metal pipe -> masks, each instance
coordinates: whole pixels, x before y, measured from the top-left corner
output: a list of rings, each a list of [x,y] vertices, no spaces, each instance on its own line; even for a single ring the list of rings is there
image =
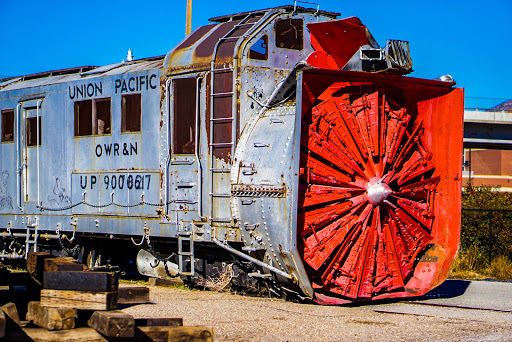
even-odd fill
[[[492,257],[492,214],[493,210],[489,210],[489,234],[488,238],[489,248],[488,256],[489,260],[489,266],[491,265]]]
[[[213,242],[220,247],[251,262],[252,262],[257,265],[265,268],[277,274],[289,279],[293,279],[293,275],[285,272],[267,264],[250,256],[243,253],[233,248],[226,244],[221,243],[221,242],[214,237],[213,238]]]
[[[16,108],[15,125],[15,133],[16,155],[16,173],[17,177],[16,186],[17,192],[16,190],[17,200],[17,206],[20,211],[23,212],[23,208],[21,206],[21,187],[20,156],[21,134],[20,125],[19,120],[20,122],[20,115],[21,103],[18,103]]]
[[[168,213],[168,190],[169,186],[168,167],[170,162],[171,154],[170,132],[170,128],[171,122],[170,115],[171,111],[170,106],[170,98],[169,87],[171,80],[170,78],[166,80],[165,88],[167,101],[166,100],[167,108],[167,124],[166,141],[167,145],[168,153],[164,167],[164,175],[165,179],[164,186],[164,206],[163,211],[166,216]]]
[[[25,233],[12,233],[10,234],[5,231],[1,233],[2,238],[3,238],[11,236],[16,237],[20,237],[24,238],[28,235]],[[39,234],[40,239],[41,238],[48,239],[59,239],[59,235],[45,234]],[[32,237],[36,234],[30,234],[29,237]]]
[[[41,205],[40,200],[40,132],[39,113],[39,109],[43,100],[41,99],[37,101],[36,110],[36,120],[37,140],[36,144],[37,148],[36,152],[37,166],[37,206]]]
[[[192,0],[187,0],[186,22],[186,36],[187,36],[191,33],[192,19]]]
[[[319,4],[317,3],[305,1],[297,0],[295,0],[294,3],[294,9],[292,13],[292,14],[296,13],[297,6],[297,2],[298,3],[310,4],[317,5],[317,11],[313,14],[316,16],[318,16],[319,12]]]
[[[6,254],[7,253],[2,253],[0,254],[0,258],[15,259],[23,259],[24,257],[24,255],[22,253],[21,255],[14,252]]]
[[[200,98],[201,94],[200,87],[205,76],[201,76],[196,79],[196,89],[197,93],[196,100],[196,125],[195,130],[196,128],[195,135],[195,155],[198,171],[197,175],[198,191],[198,215],[201,219],[203,218],[202,211],[202,202],[203,198],[202,193],[203,192],[202,183],[203,171],[200,159],[199,152],[199,144],[200,146],[199,136],[200,124],[199,126],[200,118]]]

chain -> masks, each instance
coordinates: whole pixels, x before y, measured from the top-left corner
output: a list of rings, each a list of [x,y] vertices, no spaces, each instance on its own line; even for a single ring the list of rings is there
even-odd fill
[[[79,205],[85,203],[83,202],[79,202],[65,207],[57,208],[52,208],[40,206],[36,206],[42,211],[62,211],[71,209]]]
[[[107,204],[99,205],[89,203],[84,201],[80,202],[67,206],[59,208],[53,208],[41,206],[36,206],[42,211],[63,211],[71,209],[82,204],[95,208],[105,208],[113,205],[124,208],[130,208],[147,205],[156,207],[160,207],[174,203],[194,204],[198,201],[181,200],[174,200],[164,203],[155,203],[144,201],[142,201],[136,204],[121,204],[113,202]]]
[[[18,248],[25,250],[26,246],[25,246],[18,242],[16,238],[13,234],[10,228],[7,228],[8,233],[9,233],[11,238],[13,241],[10,246],[10,250],[13,244]]]
[[[71,249],[67,248],[63,243],[63,241],[62,234],[59,234],[58,242],[63,251],[64,251],[70,256],[74,258],[78,255],[80,246],[77,244]]]
[[[176,276],[171,275],[168,269],[167,262],[168,261],[175,255],[175,253],[171,253],[167,258],[161,257],[160,253],[156,252],[150,240],[149,233],[146,237],[147,246],[148,246],[150,252],[155,258],[159,262],[162,262],[167,275],[172,278],[175,278]],[[155,268],[158,264],[158,262],[157,265],[155,265]]]
[[[144,201],[142,201],[136,204],[121,204],[113,202],[106,204],[101,205],[93,204],[83,201],[67,206],[58,208],[54,208],[41,206],[36,206],[42,211],[63,211],[71,209],[75,207],[83,204],[95,208],[105,208],[113,205],[124,208],[130,208],[147,205],[156,207],[160,207],[174,203],[182,203],[193,204],[197,203],[196,201],[178,200],[174,200],[166,203],[155,203]]]

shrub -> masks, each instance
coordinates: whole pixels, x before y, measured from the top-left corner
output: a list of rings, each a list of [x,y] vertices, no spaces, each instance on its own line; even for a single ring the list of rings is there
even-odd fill
[[[452,266],[450,273],[450,278],[465,279],[482,279],[486,277],[485,272],[487,266],[487,262],[486,255],[480,251],[476,246],[472,246],[467,250],[460,250]]]
[[[462,279],[479,279],[487,277],[503,280],[512,279],[512,222],[512,193],[495,191],[488,187],[469,187],[463,191],[462,196],[461,239],[459,252],[452,266],[450,277]],[[489,257],[492,258],[489,264]],[[491,229],[490,235],[489,225]]]
[[[489,245],[491,245],[491,256],[503,255],[512,260],[512,193],[492,191],[494,189],[487,187],[469,187],[463,191],[462,196],[461,240],[460,251],[468,251],[470,247],[474,246],[481,253],[489,256]],[[491,236],[489,236],[489,226],[491,226]]]
[[[500,255],[492,260],[488,270],[488,276],[500,280],[508,280],[512,279],[512,263],[508,257]]]

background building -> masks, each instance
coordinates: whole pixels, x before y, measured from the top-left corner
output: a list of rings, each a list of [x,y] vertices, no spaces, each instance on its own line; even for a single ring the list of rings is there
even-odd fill
[[[503,191],[512,191],[512,100],[480,98],[466,98],[466,105],[464,117],[464,148],[463,185],[467,186],[469,181],[475,186],[490,186]]]

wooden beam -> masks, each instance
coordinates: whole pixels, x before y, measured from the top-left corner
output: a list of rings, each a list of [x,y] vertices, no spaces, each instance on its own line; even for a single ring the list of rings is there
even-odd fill
[[[67,290],[43,289],[41,291],[41,305],[51,307],[59,307],[74,308],[82,310],[113,310],[117,308],[117,292],[91,292]]]
[[[94,329],[103,335],[109,337],[124,338],[129,337],[133,337],[135,324],[133,316],[132,316],[121,311],[95,311],[92,315],[87,324]]]
[[[156,327],[167,326],[174,327],[183,326],[183,318],[137,318],[139,319],[135,319],[135,324],[137,327],[148,326],[152,326]]]
[[[43,274],[44,270],[44,259],[54,257],[50,254],[45,252],[29,252],[27,256],[27,262],[26,260],[27,269],[28,273],[33,277],[39,282],[42,283]]]
[[[16,306],[14,303],[11,302],[6,304],[1,307],[2,311],[14,322],[19,326],[21,326],[21,322],[19,316]]]
[[[83,327],[85,328],[79,328],[68,330],[49,331],[42,328],[23,328],[23,332],[30,337],[31,341],[40,342],[109,342],[105,338],[98,333],[98,332],[91,328]]]
[[[63,271],[61,272],[45,272],[44,275],[43,287],[46,289],[67,290],[101,292],[113,292],[118,290],[118,273],[114,272],[94,272],[90,271],[72,272]]]
[[[1,339],[5,336],[6,324],[6,318],[4,313],[3,310],[0,310],[0,339]]]
[[[46,258],[44,261],[44,272],[67,271],[82,271],[86,270],[86,266],[84,264],[78,263],[78,261],[73,258],[69,257],[60,257],[56,258]]]
[[[149,291],[149,287],[139,286],[122,286],[118,288],[118,304],[137,304],[148,303],[150,302]]]
[[[156,342],[186,341],[189,342],[213,342],[213,328],[202,326],[189,326],[185,327],[138,327],[137,330],[145,336]]]
[[[75,319],[77,315],[77,310],[73,308],[64,308],[44,307],[39,304],[41,302],[33,301],[28,303],[28,310],[26,318],[28,320],[39,326],[48,330],[56,330],[73,329],[75,326]]]

